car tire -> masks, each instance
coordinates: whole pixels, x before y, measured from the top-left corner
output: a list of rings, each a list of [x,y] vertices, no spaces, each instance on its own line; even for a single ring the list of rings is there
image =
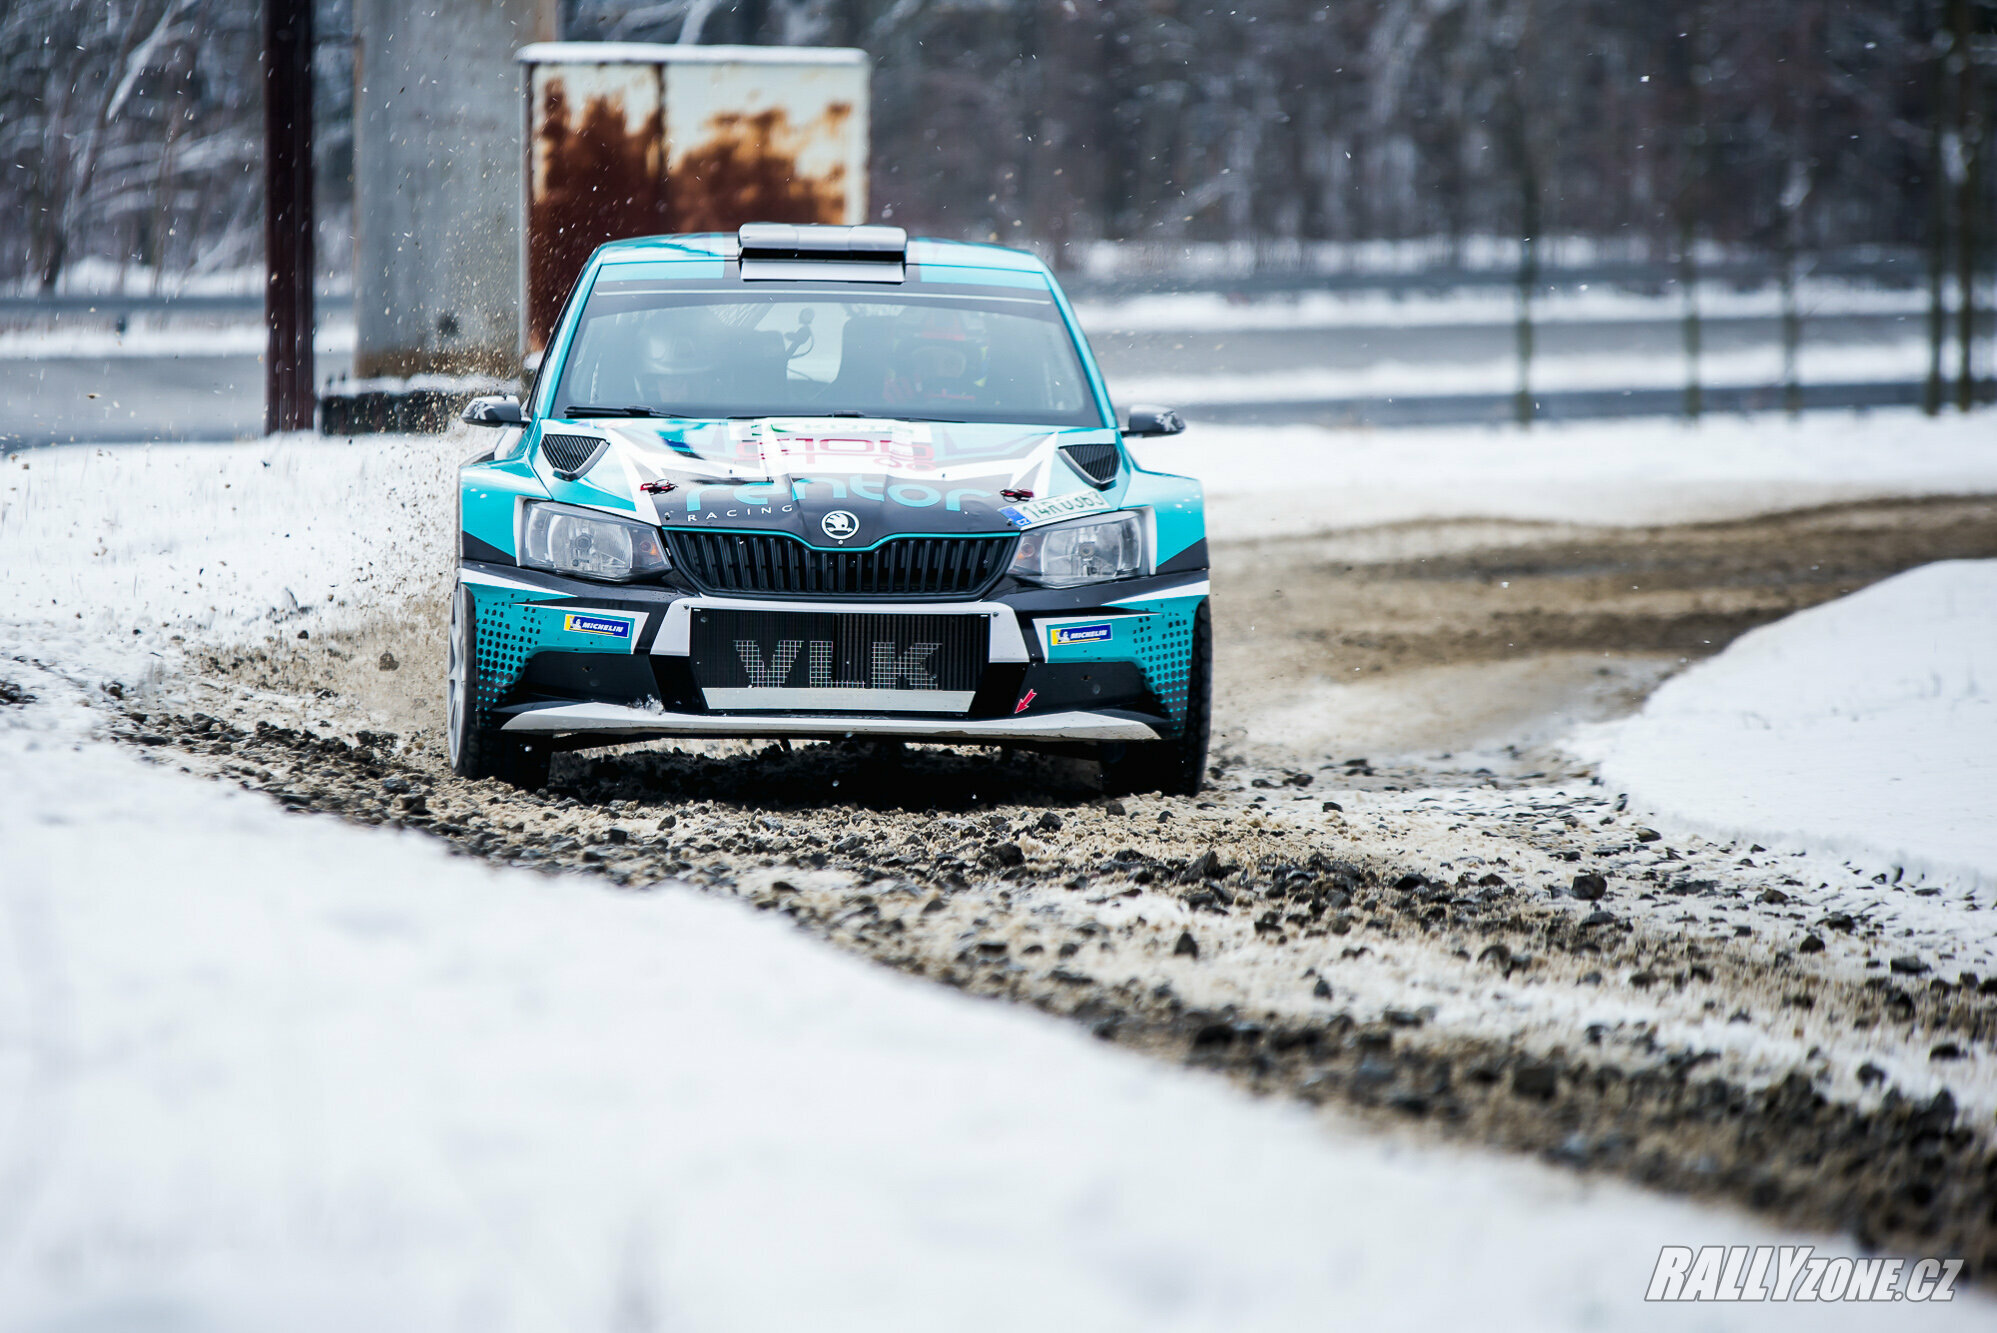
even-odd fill
[[[1212,632],[1208,604],[1202,600],[1194,618],[1185,723],[1178,738],[1105,747],[1101,757],[1104,790],[1112,795],[1154,791],[1169,795],[1195,795],[1204,777],[1210,734],[1212,666]]]
[[[545,786],[549,775],[550,751],[545,743],[528,743],[492,728],[479,726],[478,705],[480,682],[476,616],[471,591],[461,584],[453,595],[447,644],[446,723],[448,761],[453,772],[469,779],[496,778],[529,791]]]

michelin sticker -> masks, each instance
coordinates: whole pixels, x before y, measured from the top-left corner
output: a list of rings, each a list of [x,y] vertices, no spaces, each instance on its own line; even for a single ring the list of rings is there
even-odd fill
[[[1105,621],[1084,624],[1049,625],[1047,631],[1049,647],[1109,642],[1114,636],[1113,626]]]
[[[566,613],[563,629],[569,632],[601,635],[628,641],[632,630],[632,621],[625,619],[593,614]]]
[[[1080,513],[1105,510],[1110,507],[1097,492],[1091,490],[1031,501],[1001,509],[999,513],[1016,527],[1022,528],[1054,519]]]

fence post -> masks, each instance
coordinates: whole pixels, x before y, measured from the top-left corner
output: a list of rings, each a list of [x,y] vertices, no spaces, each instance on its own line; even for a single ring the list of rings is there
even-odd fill
[[[1518,362],[1518,384],[1515,407],[1516,421],[1523,427],[1529,427],[1535,415],[1531,384],[1531,366],[1534,353],[1534,331],[1532,305],[1537,283],[1536,237],[1528,234],[1522,237],[1517,294],[1516,339]]]
[[[1682,229],[1680,240],[1679,275],[1682,301],[1682,340],[1687,376],[1684,397],[1684,411],[1687,418],[1696,421],[1702,414],[1703,399],[1700,375],[1700,362],[1702,347],[1702,332],[1697,292],[1698,272],[1696,259],[1693,252],[1695,233],[1689,225]]]
[[[1955,230],[1958,293],[1957,330],[1958,355],[1957,408],[1964,413],[1974,409],[1976,398],[1974,363],[1976,304],[1976,268],[1981,239],[1980,218],[1984,121],[1978,67],[1973,42],[1975,25],[1969,0],[1949,0],[1949,60],[1956,79],[1955,116],[1956,162],[1950,163],[1949,177],[1955,193]]]
[[[1792,159],[1781,199],[1783,218],[1780,288],[1781,294],[1782,366],[1785,412],[1792,418],[1800,417],[1802,409],[1799,357],[1802,324],[1797,297],[1800,212],[1810,188],[1807,170],[1800,161]]]

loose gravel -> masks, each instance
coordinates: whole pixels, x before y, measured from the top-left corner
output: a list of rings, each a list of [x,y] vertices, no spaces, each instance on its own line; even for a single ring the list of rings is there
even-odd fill
[[[1676,848],[1621,820],[1606,793],[1348,761],[1309,771],[1256,769],[1223,757],[1200,798],[1099,798],[1082,766],[1030,756],[847,744],[650,750],[559,757],[554,787],[537,795],[451,776],[426,749],[390,735],[132,710],[119,732],[163,761],[268,793],[287,808],[423,832],[498,864],[595,875],[627,892],[686,888],[733,895],[878,962],[980,995],[1033,1004],[1114,1042],[1224,1076],[1255,1092],[1334,1106],[1400,1129],[1493,1145],[1687,1194],[1728,1199],[1795,1225],[1851,1230],[1864,1245],[1965,1254],[1982,1273],[1997,1266],[1997,1155],[1988,1082],[1966,1090],[1888,1074],[1917,1052],[1955,1050],[1949,1068],[1984,1067],[1997,1021],[1997,984],[1903,952],[1880,920],[1800,909],[1776,887],[1790,867],[1706,843]],[[1725,909],[1686,922],[1685,903]]]
[[[1514,524],[1406,525],[1283,543],[1215,543],[1219,683],[1215,768],[1198,798],[1102,798],[1089,765],[1007,752],[854,744],[669,744],[557,757],[553,786],[536,794],[451,776],[436,741],[440,618],[406,612],[356,625],[317,610],[263,645],[189,646],[150,682],[106,686],[113,733],[159,762],[265,793],[288,808],[419,833],[500,865],[596,876],[617,892],[694,891],[732,895],[877,962],[979,995],[1034,1005],[1116,1043],[1411,1137],[1490,1145],[1741,1207],[1899,1252],[1961,1254],[1987,1282],[1997,1266],[1997,919],[1971,895],[1898,873],[1649,829],[1585,769],[1517,727],[1522,693],[1585,695],[1589,717],[1631,707],[1658,679],[1749,627],[1932,558],[1997,555],[1997,505],[1986,499],[1845,506],[1742,523],[1630,532]],[[1457,711],[1364,728],[1387,704],[1468,699]]]

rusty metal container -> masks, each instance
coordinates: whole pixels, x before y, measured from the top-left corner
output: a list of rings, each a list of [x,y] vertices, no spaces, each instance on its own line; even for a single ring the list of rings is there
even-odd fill
[[[565,294],[590,253],[604,241],[657,233],[727,231],[751,221],[857,224],[867,221],[869,64],[860,49],[557,42],[528,45],[516,57],[526,67],[525,222],[522,232],[522,351],[530,356],[543,350]]]

